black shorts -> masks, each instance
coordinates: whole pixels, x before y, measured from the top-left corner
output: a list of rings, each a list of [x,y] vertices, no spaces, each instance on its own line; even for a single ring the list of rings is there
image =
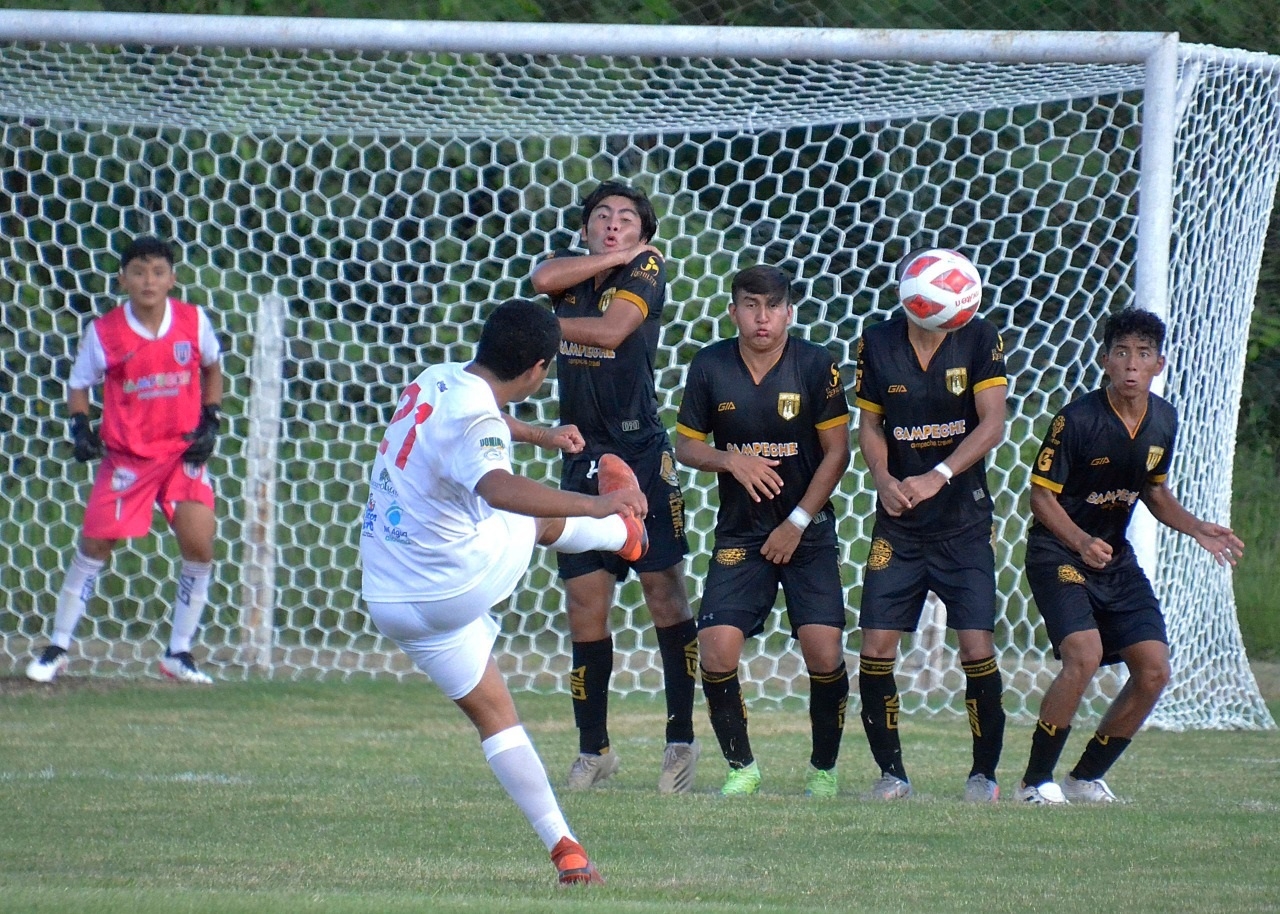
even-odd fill
[[[747,638],[761,634],[774,606],[780,585],[785,597],[792,637],[796,637],[799,626],[811,624],[827,625],[842,630],[846,627],[846,611],[833,518],[828,510],[824,530],[817,531],[820,535],[803,539],[787,564],[775,564],[761,556],[762,540],[750,544],[716,547],[709,565],[697,620],[699,630],[718,625],[728,625],[741,629]],[[819,527],[819,514],[809,529]]]
[[[879,524],[873,530],[872,541],[864,573],[859,625],[862,629],[913,631],[918,627],[928,591],[933,591],[945,605],[948,629],[994,631],[996,608],[994,561],[990,526],[981,522],[949,538],[926,542],[899,534],[893,539],[881,535]]]
[[[596,551],[581,553],[557,553],[558,572],[560,579],[569,579],[603,569],[609,571],[619,580],[625,579],[629,571],[646,572],[665,570],[682,561],[688,550],[684,516],[684,499],[680,488],[673,451],[664,439],[659,439],[657,445],[641,457],[627,460],[647,498],[650,512],[645,519],[649,540],[649,548],[645,556],[631,564],[612,553]],[[560,489],[598,496],[597,463],[600,453],[585,451],[580,454],[564,456]]]
[[[1116,566],[1101,571],[1051,555],[1043,560],[1029,547],[1026,574],[1056,657],[1060,659],[1060,645],[1067,636],[1080,631],[1098,630],[1102,644],[1104,665],[1121,662],[1120,651],[1143,641],[1168,642],[1165,621],[1150,582],[1132,553],[1119,560]]]

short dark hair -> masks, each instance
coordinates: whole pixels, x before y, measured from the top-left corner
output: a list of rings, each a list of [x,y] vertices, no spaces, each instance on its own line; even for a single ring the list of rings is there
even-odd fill
[[[550,362],[555,356],[559,347],[561,336],[558,320],[550,310],[540,304],[524,299],[513,299],[502,303],[490,314],[483,326],[474,362],[492,372],[499,381],[509,381],[524,373],[541,361]]]
[[[731,289],[731,297],[735,303],[739,294],[765,295],[770,302],[782,300],[787,305],[791,305],[791,277],[780,268],[764,265],[756,265],[740,271],[733,278]]]
[[[120,263],[121,272],[134,260],[144,258],[160,257],[167,261],[170,267],[174,266],[175,258],[172,246],[168,243],[154,236],[140,236],[129,243],[122,253]]]
[[[651,202],[645,193],[624,183],[615,181],[601,183],[583,199],[581,206],[581,225],[585,228],[592,212],[605,198],[613,196],[624,197],[634,204],[641,221],[641,242],[649,242],[657,232],[657,221],[654,209]]]
[[[1116,340],[1126,337],[1136,337],[1150,341],[1158,353],[1162,353],[1166,334],[1165,324],[1157,315],[1147,310],[1135,307],[1128,307],[1109,316],[1106,321],[1103,340],[1104,352],[1109,352]]]

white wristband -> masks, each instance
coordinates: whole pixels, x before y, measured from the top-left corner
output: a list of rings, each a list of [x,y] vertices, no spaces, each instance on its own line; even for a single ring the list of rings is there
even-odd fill
[[[811,515],[801,507],[797,505],[788,516],[788,521],[797,527],[802,531],[808,527],[812,519]]]
[[[948,484],[954,476],[953,472],[949,466],[944,462],[941,462],[934,467],[935,471],[942,475]]]

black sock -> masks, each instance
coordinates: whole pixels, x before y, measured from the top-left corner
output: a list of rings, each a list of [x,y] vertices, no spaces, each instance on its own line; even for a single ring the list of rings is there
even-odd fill
[[[894,672],[896,658],[874,658],[863,655],[860,659],[859,688],[862,707],[861,718],[872,754],[881,771],[908,781],[903,763],[898,727],[900,703]]]
[[[1070,771],[1070,776],[1079,780],[1095,780],[1104,776],[1109,769],[1130,744],[1132,739],[1115,736],[1106,736],[1096,732],[1087,745],[1077,765]]]
[[[709,717],[724,756],[732,768],[743,768],[749,766],[754,760],[748,737],[747,716],[737,671],[710,673],[704,667],[701,671],[704,694],[707,701]]]
[[[599,641],[589,642],[574,642],[572,646],[572,664],[570,684],[576,726],[579,731],[579,752],[598,754],[610,745],[607,727],[608,711],[608,696],[613,664],[613,641],[611,637]]]
[[[694,740],[693,707],[698,668],[697,624],[691,619],[673,626],[655,629],[662,661],[667,714],[666,742],[690,743]]]
[[[1029,787],[1039,786],[1053,780],[1053,771],[1065,746],[1071,727],[1056,727],[1038,719],[1032,738],[1032,746],[1027,768],[1022,783]]]
[[[994,782],[1002,748],[1006,717],[1002,705],[1002,679],[996,660],[993,656],[982,660],[961,663],[966,679],[966,693],[965,702],[973,740],[973,766],[969,775],[981,774]]]
[[[846,664],[842,662],[835,670],[827,673],[810,672],[810,713],[812,737],[811,765],[816,769],[829,770],[835,767],[840,748],[850,687]]]

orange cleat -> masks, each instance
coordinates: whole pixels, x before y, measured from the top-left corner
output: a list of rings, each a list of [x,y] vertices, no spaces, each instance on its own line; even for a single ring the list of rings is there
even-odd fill
[[[639,483],[633,471],[621,458],[614,454],[606,453],[601,456],[598,463],[599,492],[603,495],[626,489],[640,489]]]
[[[617,555],[627,562],[636,562],[647,553],[649,546],[649,539],[643,519],[632,516],[619,514],[627,528],[627,538],[622,548],[616,551]]]
[[[563,836],[551,852],[551,858],[558,871],[558,881],[561,886],[580,885],[603,885],[605,881],[591,862],[582,846],[567,836]]]

